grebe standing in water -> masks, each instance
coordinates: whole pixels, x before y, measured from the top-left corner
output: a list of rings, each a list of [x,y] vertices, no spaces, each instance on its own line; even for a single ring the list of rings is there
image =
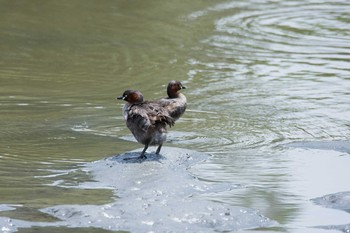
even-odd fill
[[[163,144],[166,140],[167,126],[174,126],[174,119],[170,115],[167,109],[161,105],[158,101],[144,101],[143,96],[140,91],[136,90],[126,90],[122,95],[116,99],[124,100],[127,102],[124,106],[123,111],[124,118],[127,126],[134,136],[138,142],[144,144],[144,148],[139,157],[141,159],[146,159],[145,153],[149,145],[158,145],[156,152],[158,155],[160,151]]]

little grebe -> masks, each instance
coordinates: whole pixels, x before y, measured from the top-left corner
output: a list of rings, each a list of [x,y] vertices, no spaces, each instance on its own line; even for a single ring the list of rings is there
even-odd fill
[[[144,144],[144,148],[139,157],[141,159],[146,159],[145,153],[149,145],[159,145],[155,153],[159,155],[163,142],[166,142],[167,126],[174,126],[174,120],[169,114],[169,112],[156,101],[144,101],[143,96],[140,91],[136,90],[126,90],[122,95],[116,99],[124,100],[127,102],[124,106],[123,111],[124,118],[127,126],[134,136],[138,142]]]
[[[175,121],[177,120],[182,116],[186,109],[187,105],[187,100],[185,96],[181,93],[178,92],[182,89],[186,89],[186,87],[182,85],[180,81],[176,81],[173,80],[168,83],[167,91],[168,97],[160,99],[159,101],[160,105],[166,109],[169,113],[169,114]]]

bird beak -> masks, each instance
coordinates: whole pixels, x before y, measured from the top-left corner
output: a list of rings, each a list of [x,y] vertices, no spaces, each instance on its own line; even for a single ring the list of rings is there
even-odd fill
[[[181,89],[186,89],[186,87],[181,85]]]
[[[120,96],[115,98],[118,100],[124,100],[126,98],[124,96]]]

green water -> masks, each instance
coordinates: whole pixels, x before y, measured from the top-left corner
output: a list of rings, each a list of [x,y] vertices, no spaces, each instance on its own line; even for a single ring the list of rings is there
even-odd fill
[[[303,231],[308,226],[320,225],[327,218],[330,224],[349,224],[349,217],[340,212],[332,213],[308,203],[309,199],[331,193],[350,190],[347,168],[350,164],[349,153],[330,151],[314,151],[287,148],[282,145],[297,141],[348,141],[350,137],[350,38],[349,1],[309,1],[234,1],[228,2],[196,1],[0,1],[0,176],[0,204],[20,206],[15,210],[1,211],[1,216],[30,221],[55,221],[51,217],[39,212],[40,208],[63,204],[106,204],[114,198],[112,191],[104,189],[95,190],[69,188],[92,178],[78,169],[81,164],[142,147],[133,140],[123,121],[121,110],[122,103],[114,99],[127,88],[139,89],[148,100],[163,97],[168,81],[174,79],[182,80],[187,87],[184,92],[189,102],[187,112],[171,131],[167,145],[211,153],[214,157],[195,172],[199,177],[214,182],[229,181],[247,186],[246,189],[207,197],[214,200],[260,210],[264,215],[281,223],[283,228]]]

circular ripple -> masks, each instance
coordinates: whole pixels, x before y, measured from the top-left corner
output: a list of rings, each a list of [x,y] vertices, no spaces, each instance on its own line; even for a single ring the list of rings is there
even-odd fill
[[[237,147],[251,148],[277,144],[281,141],[290,139],[344,137],[344,112],[349,109],[344,105],[344,100],[348,98],[350,62],[350,22],[349,17],[350,1],[334,1],[330,2],[314,1],[257,1],[251,0],[243,3],[233,2],[229,4],[221,4],[191,15],[194,20],[214,17],[215,30],[201,43],[205,54],[188,60],[193,69],[189,74],[192,79],[201,79],[202,87],[194,93],[201,98],[193,97],[192,101],[203,110],[222,112],[219,120],[205,118],[208,122],[198,127],[203,130],[209,124],[208,135],[219,135],[233,142],[217,146],[226,148]]]
[[[257,6],[253,9],[240,11],[240,12],[230,16],[222,18],[216,21],[216,31],[220,33],[215,35],[206,41],[216,48],[223,49],[225,54],[231,54],[238,51],[261,53],[269,56],[297,54],[310,56],[310,53],[317,57],[324,58],[326,54],[343,54],[344,57],[349,58],[350,49],[349,32],[350,24],[347,19],[350,8],[350,4],[343,3],[339,4],[320,3],[310,4],[297,4],[290,6],[282,6],[283,3],[270,5],[265,3]]]

